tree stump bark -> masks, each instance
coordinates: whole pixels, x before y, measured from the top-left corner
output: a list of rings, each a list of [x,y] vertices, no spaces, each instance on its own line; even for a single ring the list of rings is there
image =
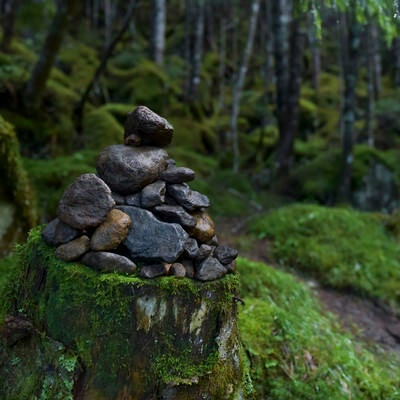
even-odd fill
[[[36,330],[62,345],[77,356],[80,365],[73,377],[70,398],[79,400],[188,399],[243,399],[240,348],[237,326],[237,312],[234,298],[238,285],[236,274],[230,274],[222,279],[206,283],[185,278],[165,277],[149,280],[114,273],[102,274],[78,263],[66,263],[55,258],[53,249],[44,244],[40,236],[40,230],[36,229],[23,249],[22,254],[26,269],[18,306],[32,322]],[[40,388],[43,384],[38,377],[35,395],[40,394]]]

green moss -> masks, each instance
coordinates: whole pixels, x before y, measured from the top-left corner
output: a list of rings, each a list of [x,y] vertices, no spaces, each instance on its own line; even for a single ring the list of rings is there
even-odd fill
[[[5,193],[14,203],[18,209],[19,218],[21,219],[26,229],[28,229],[35,225],[37,218],[35,206],[35,199],[30,187],[27,175],[21,161],[19,145],[13,126],[3,119],[0,114],[0,159],[2,160],[0,168],[0,175]]]
[[[298,268],[315,277],[323,283],[338,288],[350,288],[369,297],[381,300],[396,309],[400,309],[400,271],[399,267],[400,251],[397,240],[386,227],[387,218],[376,214],[361,213],[350,209],[337,209],[308,205],[297,204],[270,212],[252,223],[251,230],[261,238],[267,238],[272,240],[271,252],[276,261],[287,266]]]
[[[252,382],[255,392],[254,399],[322,399],[396,399],[399,395],[399,388],[397,379],[399,360],[384,361],[376,357],[358,343],[350,336],[341,331],[338,324],[332,316],[326,316],[306,285],[298,282],[291,275],[276,270],[264,264],[240,258],[237,263],[241,274],[242,292],[246,304],[239,314],[239,323],[241,335],[246,352],[250,360]]]

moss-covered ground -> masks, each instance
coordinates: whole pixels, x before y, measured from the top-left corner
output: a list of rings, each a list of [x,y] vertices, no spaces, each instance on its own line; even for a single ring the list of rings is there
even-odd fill
[[[398,240],[398,222],[396,216],[386,216],[381,214],[365,213],[345,208],[331,208],[315,205],[295,204],[271,211],[259,217],[251,223],[251,231],[259,237],[271,240],[270,253],[276,263],[291,268],[296,268],[313,277],[323,284],[340,289],[349,289],[357,293],[382,301],[397,311],[400,309],[400,248]]]
[[[322,310],[320,305],[306,285],[301,283],[288,273],[280,271],[263,263],[240,258],[238,262],[238,267],[241,275],[242,293],[245,304],[241,309],[239,315],[239,325],[244,348],[249,360],[254,399],[289,400],[337,400],[398,399],[400,395],[400,384],[398,378],[400,363],[398,358],[378,358],[351,336],[342,331],[336,319]]]

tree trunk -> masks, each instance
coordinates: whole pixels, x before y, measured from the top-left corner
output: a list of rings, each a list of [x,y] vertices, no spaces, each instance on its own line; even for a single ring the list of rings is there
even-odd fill
[[[59,50],[69,22],[72,17],[73,11],[77,0],[59,0],[57,10],[49,29],[37,63],[35,65],[30,78],[26,86],[24,94],[24,101],[25,105],[28,109],[38,107],[39,104],[52,68]]]
[[[17,12],[18,7],[20,3],[20,0],[8,0],[5,4],[5,11],[2,17],[3,33],[3,37],[1,43],[1,48],[4,52],[8,52],[10,48],[11,41],[14,35],[15,23]]]
[[[184,278],[160,278],[147,280],[133,276],[98,273],[80,264],[61,263],[43,242],[39,232],[24,248],[25,275],[16,307],[22,309],[31,322],[31,336],[13,344],[6,352],[7,360],[0,369],[1,391],[7,388],[14,394],[13,398],[37,398],[46,390],[46,398],[60,398],[82,400],[141,400],[234,399],[243,398],[239,335],[237,327],[237,307],[234,298],[238,279],[232,274],[214,282],[200,282]],[[15,378],[19,381],[29,380],[30,385],[23,387],[24,397],[17,397]],[[46,353],[42,352],[41,340],[57,344]],[[13,364],[11,360],[18,355],[22,361]]]
[[[319,46],[319,43],[315,26],[315,20],[312,14],[310,12],[308,15],[309,22],[310,28],[309,26],[309,31],[308,38],[311,51],[311,59],[312,57],[311,63],[312,85],[313,89],[318,92],[320,84],[321,64],[321,54]]]
[[[119,31],[113,39],[109,44],[103,55],[99,65],[96,70],[91,80],[87,86],[81,98],[79,103],[75,109],[75,126],[79,135],[82,131],[83,110],[92,89],[99,78],[105,69],[108,61],[112,54],[117,44],[127,30],[129,26],[134,12],[137,4],[136,0],[131,0],[131,2],[128,9],[124,20]],[[81,136],[79,141],[83,141]],[[84,143],[80,143],[81,146]]]
[[[166,0],[153,0],[153,32],[152,37],[151,56],[154,62],[159,65],[162,65],[164,60],[165,42],[166,20],[167,15],[166,4]]]
[[[305,42],[305,35],[300,29],[300,22],[298,18],[291,22],[290,14],[288,5],[285,0],[280,0],[273,3],[274,23],[274,44],[275,64],[277,99],[276,103],[279,134],[278,143],[275,152],[275,162],[274,173],[284,175],[288,173],[292,163],[294,139],[298,128],[299,106],[299,101],[302,78],[302,71],[303,57]],[[289,22],[291,27],[290,38],[289,37]]]
[[[342,156],[343,162],[341,187],[339,196],[341,201],[351,202],[351,183],[353,167],[353,153],[354,131],[355,116],[356,94],[356,86],[358,71],[358,62],[360,46],[360,39],[361,27],[357,20],[353,9],[349,11],[342,20],[343,25],[341,31],[343,32],[342,37],[342,66],[344,83],[343,104],[342,116],[343,124],[342,141],[343,151]]]
[[[400,37],[398,37],[394,39],[393,44],[394,66],[394,84],[396,88],[400,88]]]
[[[366,111],[365,132],[368,144],[370,147],[374,147],[374,138],[373,134],[374,126],[374,118],[375,104],[379,91],[378,84],[376,77],[377,70],[376,69],[376,59],[375,54],[376,50],[375,41],[377,39],[373,32],[374,29],[371,21],[367,28],[366,46],[367,50],[367,61],[366,59],[368,76],[367,77],[367,107]]]
[[[233,152],[233,171],[238,173],[239,169],[240,159],[239,139],[238,135],[237,122],[240,110],[240,103],[248,67],[250,56],[252,52],[256,29],[257,22],[260,6],[260,0],[253,0],[251,6],[251,12],[249,24],[249,29],[245,47],[243,52],[242,59],[236,81],[234,85],[232,109],[231,115],[230,126],[232,138]]]

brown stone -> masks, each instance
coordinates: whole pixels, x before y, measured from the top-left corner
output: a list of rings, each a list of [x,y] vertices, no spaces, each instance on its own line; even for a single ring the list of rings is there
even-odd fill
[[[61,245],[56,249],[55,253],[56,257],[57,257],[65,261],[73,261],[78,259],[84,255],[89,249],[89,245],[90,241],[89,237],[85,235],[82,236],[67,243]]]
[[[192,237],[196,238],[199,242],[204,243],[208,242],[214,237],[215,231],[215,226],[213,221],[207,212],[203,211],[199,211],[192,214],[192,215],[196,220],[196,226],[189,232]]]
[[[98,177],[94,174],[83,174],[74,181],[66,190],[63,194],[58,205],[57,216],[63,222],[77,229],[84,229],[88,227],[93,227],[97,226],[104,221],[108,213],[116,203],[112,197],[110,188]]]
[[[127,237],[131,223],[131,218],[125,213],[117,209],[112,209],[108,214],[106,220],[96,228],[90,241],[90,248],[95,251],[106,251],[116,249],[123,240]]]
[[[182,278],[186,276],[186,270],[183,264],[179,263],[173,263],[170,270],[170,274],[178,278]]]

